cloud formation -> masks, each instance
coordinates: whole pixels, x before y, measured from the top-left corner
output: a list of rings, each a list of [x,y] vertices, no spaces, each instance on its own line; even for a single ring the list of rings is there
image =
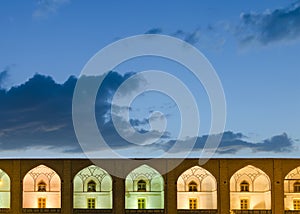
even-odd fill
[[[246,44],[256,42],[263,45],[267,45],[267,44],[285,40],[294,40],[300,38],[300,3],[299,1],[293,4],[292,4],[285,8],[273,10],[273,11],[268,10],[262,13],[253,13],[255,12],[247,13],[242,13],[240,17],[240,23],[237,29],[236,33],[241,44]]]
[[[0,148],[3,150],[10,150],[27,149],[33,147],[47,147],[54,148],[69,147],[73,151],[81,151],[73,129],[72,118],[72,98],[77,79],[71,76],[64,84],[56,84],[51,77],[37,74],[22,85],[14,87],[9,90],[0,90],[0,98],[1,102],[0,109],[0,116],[1,120],[0,127]],[[111,71],[102,87],[101,99],[97,99],[98,119],[101,129],[106,130],[106,137],[110,138],[112,136],[116,139],[115,133],[111,135],[110,123],[105,122],[104,118],[109,107],[107,103],[108,98],[111,92],[128,77],[128,75],[122,76]],[[119,140],[111,142],[118,142],[121,146],[124,141]]]
[[[161,34],[162,33],[162,29],[160,28],[151,28],[153,29],[149,29],[149,30],[144,33],[146,34]]]
[[[182,39],[186,42],[191,44],[194,45],[199,42],[200,38],[201,38],[201,34],[200,29],[197,29],[191,32],[186,32],[182,30],[177,30],[175,33],[171,34]]]
[[[64,5],[70,2],[70,0],[37,0],[37,4],[36,8],[33,13],[32,16],[35,18],[45,18],[49,16],[50,15],[55,14],[58,10],[60,8]]]
[[[58,84],[50,77],[37,74],[24,83],[24,84],[14,87],[9,90],[0,89],[0,116],[1,120],[0,127],[0,150],[19,150],[46,147],[50,149],[64,148],[63,152],[81,152],[81,149],[77,141],[73,127],[72,118],[72,98],[77,79],[72,76],[63,84]],[[109,72],[99,90],[96,101],[95,110],[98,127],[106,141],[110,142],[110,146],[114,148],[121,148],[131,146],[128,142],[121,137],[115,129],[111,117],[111,99],[116,89],[127,79],[134,73],[129,73],[122,75],[115,72]],[[139,87],[139,83],[144,84],[144,80],[136,79],[135,84],[132,84],[123,90],[124,96]],[[84,81],[88,84],[93,84],[98,81],[97,79],[103,77],[89,77],[83,76]],[[136,126],[146,123],[145,120],[141,121],[134,119],[137,131],[141,133],[146,131]],[[124,118],[118,117],[117,122],[126,129],[126,122]],[[161,134],[154,130],[149,137],[154,137]],[[165,132],[164,136],[168,135]],[[150,139],[143,139],[146,141]]]
[[[51,77],[37,74],[21,85],[12,88],[8,90],[0,89],[0,116],[1,120],[0,127],[0,151],[14,151],[33,150],[39,148],[46,148],[54,151],[59,148],[65,153],[78,153],[82,152],[80,146],[77,141],[72,122],[72,98],[77,79],[72,76],[65,82],[61,84],[56,83]],[[151,132],[147,139],[140,139],[140,145],[133,144],[128,142],[119,135],[111,118],[111,100],[112,96],[118,87],[127,79],[133,75],[133,73],[121,75],[116,72],[109,72],[102,85],[96,99],[95,112],[98,127],[104,138],[111,148],[122,150],[127,150],[131,148],[156,151],[168,151],[176,142],[169,133],[160,133],[155,130],[148,131],[144,128],[150,123],[147,118],[142,119],[132,118],[128,123],[124,118],[118,117],[117,122],[125,131],[130,123],[138,133],[142,133]],[[258,143],[249,141],[247,137],[241,133],[236,133],[229,131],[223,133],[221,142],[216,153],[223,154],[234,154],[245,149],[250,149],[253,153],[260,152],[282,153],[291,151],[294,147],[294,141],[285,134],[277,135]],[[185,150],[190,142],[196,138],[196,142],[194,147],[194,151],[198,151],[204,148],[205,142],[208,136],[206,135],[179,141],[180,147],[179,153]],[[140,84],[145,84],[144,80],[137,79],[135,84],[133,84],[124,91],[124,97],[128,93],[132,92],[138,88]],[[82,77],[87,83],[92,84],[102,77]],[[160,142],[149,144],[152,138],[155,138],[160,135]],[[119,107],[118,111],[128,110],[123,107]],[[126,133],[133,135],[130,137],[135,137],[135,133]]]
[[[199,27],[192,31],[187,31],[183,29],[179,29],[172,33],[165,33],[167,34],[179,38],[192,45],[196,45],[205,49],[220,49],[225,44],[226,36],[233,35],[234,37],[240,45],[258,44],[263,46],[284,41],[292,41],[300,39],[300,1],[297,1],[284,8],[280,8],[272,10],[267,10],[263,12],[245,12],[240,14],[240,19],[235,22],[229,22],[222,20],[216,23],[209,24],[211,25]],[[160,28],[148,29],[147,33],[159,34],[164,31]]]
[[[190,32],[180,29],[176,30],[175,32],[167,33],[168,35],[176,37],[192,45],[196,45],[200,47],[200,48],[216,50],[223,46],[225,42],[225,40],[218,31],[220,27],[218,23],[215,27],[211,25],[205,28],[201,29],[202,28],[197,28],[194,30]],[[145,34],[161,34],[163,33],[163,29],[161,28],[152,28],[145,32]]]
[[[0,90],[3,86],[3,84],[8,75],[8,71],[6,70],[2,70],[4,71],[0,72]]]
[[[222,134],[222,138],[219,146],[216,152],[219,154],[235,154],[242,150],[249,149],[254,153],[257,152],[265,152],[276,153],[289,152],[293,150],[294,146],[294,141],[288,137],[286,133],[274,136],[269,139],[266,139],[261,142],[253,142],[245,140],[247,137],[241,133],[235,133],[231,131],[227,131]],[[184,141],[180,141],[179,144],[181,144],[180,150],[186,149],[186,145],[190,145],[191,142],[195,142],[194,147],[194,151],[198,151],[204,148],[208,135],[205,135],[194,138],[191,138]],[[167,151],[177,142],[173,140],[168,142],[164,144],[158,145],[166,151]],[[174,152],[180,152],[179,150]]]

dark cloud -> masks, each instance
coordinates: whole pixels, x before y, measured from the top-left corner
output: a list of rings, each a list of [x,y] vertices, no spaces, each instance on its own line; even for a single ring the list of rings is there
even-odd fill
[[[130,124],[134,127],[140,127],[138,126],[149,124],[149,120],[147,119],[140,120],[138,119],[130,119]]]
[[[268,11],[261,13],[245,13],[241,14],[241,22],[237,29],[237,34],[239,41],[243,44],[247,44],[253,42],[257,42],[264,45],[278,41],[300,39],[300,1],[291,5],[285,8]]]
[[[0,126],[0,150],[16,150],[29,149],[33,147],[61,148],[66,147],[68,151],[79,152],[80,148],[75,135],[72,122],[72,98],[77,79],[71,76],[64,84],[58,84],[50,77],[37,74],[22,85],[14,87],[9,90],[0,90],[0,117],[1,121]],[[113,128],[112,122],[106,119],[108,110],[110,109],[110,97],[122,82],[133,74],[121,75],[115,72],[110,72],[107,76],[102,85],[96,101],[96,115],[99,128],[104,132],[104,136],[112,143],[112,146],[128,146],[128,143],[121,138]],[[83,77],[90,84],[100,77]],[[132,91],[138,84],[132,86]]]
[[[160,28],[151,28],[153,29],[149,29],[149,30],[144,33],[146,34],[161,34],[162,33],[162,29]]]
[[[276,153],[285,152],[289,152],[293,150],[293,141],[291,138],[290,139],[286,133],[283,133],[283,134],[275,136],[271,137],[273,138],[267,139],[265,140],[261,143],[256,144],[256,147],[254,147],[254,151],[267,151],[265,152],[271,151]]]
[[[247,137],[241,133],[236,133],[229,131],[222,133],[221,142],[217,149],[217,153],[222,154],[234,154],[244,149],[249,149],[253,152],[269,152],[274,153],[289,152],[293,150],[294,144],[293,140],[288,137],[286,133],[279,135],[274,136],[269,139],[267,139],[262,142],[257,143],[246,141]],[[179,149],[184,149],[193,142],[195,142],[194,146],[194,150],[197,151],[203,149],[205,145],[208,135],[204,135],[196,138],[191,138],[184,141],[177,142],[183,145]],[[173,147],[176,142],[173,140],[166,143],[157,145],[167,151],[172,147]],[[176,151],[179,152],[181,151]]]
[[[76,142],[71,123],[71,110],[70,106],[71,102],[72,94],[76,81],[75,77],[72,77],[62,85],[56,84],[51,78],[40,75],[36,75],[25,83],[19,86],[11,88],[11,89],[0,94],[1,105],[0,108],[0,116],[1,120],[0,129],[0,146],[1,150],[15,150],[28,148],[36,146],[58,147],[65,146],[76,146],[75,142]]]
[[[222,140],[219,149],[218,147],[218,152],[221,153],[236,153],[240,150],[245,149],[251,149],[253,153],[261,151],[262,152],[270,152],[275,153],[286,152],[290,152],[293,150],[294,146],[294,141],[288,137],[286,133],[285,133],[271,137],[270,139],[266,139],[261,142],[255,143],[257,142],[250,142],[246,140],[245,141],[245,136],[244,136],[240,133],[235,134],[231,132],[225,132],[222,138]]]

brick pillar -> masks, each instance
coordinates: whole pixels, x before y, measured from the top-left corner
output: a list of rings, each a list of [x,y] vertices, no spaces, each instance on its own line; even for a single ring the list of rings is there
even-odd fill
[[[12,163],[13,172],[11,176],[10,175],[11,183],[11,213],[16,214],[21,214],[22,212],[22,198],[23,194],[22,189],[22,179],[20,173],[21,169],[20,164],[20,160],[13,160]]]
[[[173,214],[177,213],[177,179],[173,172],[171,170],[165,177],[165,184],[164,195],[165,213],[168,214],[173,213]]]
[[[218,194],[218,213],[221,214],[229,214],[230,212],[230,179],[228,176],[228,168],[227,161],[225,160],[219,160],[219,175]]]
[[[273,180],[271,180],[272,189],[271,190],[271,203],[272,213],[275,214],[280,214],[284,213],[284,181],[282,178],[282,169],[281,160],[277,159],[278,160],[273,160]]]
[[[62,214],[69,214],[73,212],[73,183],[71,175],[71,161],[69,160],[64,160],[63,165],[63,174],[61,180],[62,184],[61,199],[62,199],[61,202]]]
[[[117,177],[113,177],[113,213],[116,214],[125,214],[125,180],[122,178]]]

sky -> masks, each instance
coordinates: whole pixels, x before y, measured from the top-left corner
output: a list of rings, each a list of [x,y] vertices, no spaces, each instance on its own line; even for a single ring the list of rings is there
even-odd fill
[[[99,51],[110,44],[124,38],[142,34],[168,35],[182,40],[198,49],[207,59],[215,69],[223,88],[226,101],[226,125],[223,133],[209,133],[211,122],[211,112],[209,99],[204,87],[185,67],[169,60],[156,57],[142,57],[125,62],[109,71],[97,96],[95,107],[95,116],[99,130],[103,135],[110,148],[122,155],[134,157],[157,157],[171,151],[174,158],[182,155],[190,141],[196,142],[189,156],[198,157],[205,144],[208,135],[222,135],[221,142],[213,157],[299,157],[300,151],[300,101],[299,97],[300,87],[299,59],[300,45],[300,1],[267,0],[242,2],[237,0],[228,2],[210,1],[115,1],[30,0],[26,1],[1,0],[0,8],[0,157],[85,157],[87,151],[105,157],[108,153],[106,148],[85,151],[78,142],[72,119],[72,100],[75,86],[79,77],[94,84],[99,77],[84,77],[80,76],[86,63]],[[130,123],[139,134],[148,133],[138,146],[120,136],[113,124],[111,109],[113,96],[120,85],[140,72],[148,69],[163,70],[181,80],[194,97],[198,106],[200,118],[200,127],[197,135],[178,139],[181,127],[180,109],[172,98],[154,91],[146,92],[136,97],[129,109]],[[149,115],[157,111],[161,112],[166,116],[154,115],[153,121],[160,125],[163,119],[167,120],[166,131],[151,130]],[[133,93],[147,84],[147,79],[136,78],[123,96]],[[120,124],[125,124],[127,118],[118,117]],[[170,150],[177,142],[179,146],[175,150]],[[122,130],[127,133],[128,127],[124,125]],[[172,86],[166,82],[166,87]]]

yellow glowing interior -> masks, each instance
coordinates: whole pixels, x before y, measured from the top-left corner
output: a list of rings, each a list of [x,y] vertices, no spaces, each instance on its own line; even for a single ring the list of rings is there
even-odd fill
[[[256,209],[271,209],[271,183],[269,178],[266,173],[259,169],[253,166],[249,165],[239,170],[231,177],[230,182],[230,208],[233,210],[247,209],[251,210]]]
[[[206,170],[198,166],[195,166],[182,173],[179,177],[177,181],[177,209],[217,209],[217,184],[216,180],[212,174]]]
[[[300,191],[299,187],[300,177],[300,167],[297,167],[291,171],[285,176],[284,185],[284,202],[285,210],[300,210]]]
[[[25,176],[23,180],[23,208],[61,208],[61,179],[55,171],[48,167],[44,165],[39,165],[33,169],[28,172]],[[39,187],[43,182],[45,185],[45,191],[39,191]]]

